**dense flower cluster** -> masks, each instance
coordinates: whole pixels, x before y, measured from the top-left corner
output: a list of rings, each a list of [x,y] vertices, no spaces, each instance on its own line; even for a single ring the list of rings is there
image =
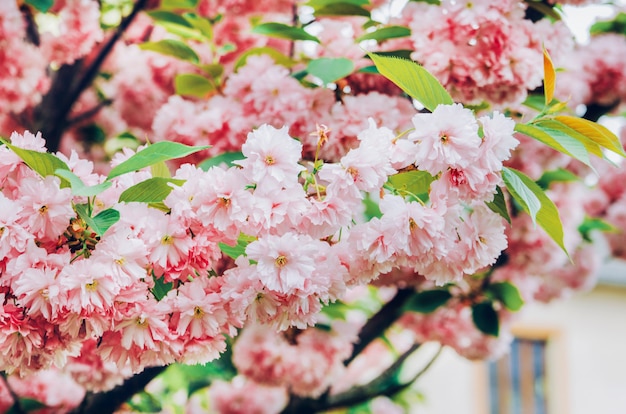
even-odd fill
[[[336,396],[377,376],[414,344],[436,341],[469,358],[488,358],[506,352],[514,309],[489,288],[508,286],[526,302],[551,300],[593,286],[599,261],[580,224],[599,216],[617,229],[626,229],[623,170],[594,165],[601,175],[593,197],[585,198],[586,184],[568,179],[570,171],[586,177],[591,169],[535,139],[515,132],[515,120],[535,128],[537,111],[520,105],[533,91],[542,90],[544,46],[560,70],[555,95],[566,104],[548,103],[539,117],[550,122],[561,109],[604,108],[617,111],[626,96],[624,38],[615,34],[596,35],[587,46],[576,46],[564,23],[540,17],[540,9],[521,1],[451,0],[412,3],[396,8],[387,0],[337,7],[331,2],[201,0],[184,12],[171,8],[138,14],[109,52],[103,45],[115,36],[102,19],[108,1],[62,0],[41,14],[31,2],[0,2],[0,134],[11,135],[10,145],[0,146],[0,368],[11,375],[0,383],[0,410],[10,409],[15,394],[45,403],[48,410],[64,412],[76,407],[86,391],[106,391],[147,367],[176,363],[197,364],[217,359],[231,344],[234,379],[214,381],[211,387],[188,398],[187,412],[279,412],[295,400]],[[364,50],[412,58],[434,75],[458,103],[429,106],[379,74]],[[565,251],[529,216],[502,177],[505,165],[539,181],[547,170],[567,177],[540,183],[561,212]],[[436,293],[446,299],[429,311],[404,308],[384,339],[358,351],[371,312],[352,305],[367,295],[367,285],[377,285],[377,307],[409,294]],[[156,164],[107,179],[107,172],[147,150],[146,141],[208,146],[187,157],[166,160],[173,174]],[[86,185],[103,189],[84,196],[59,173],[39,176],[32,160],[46,151],[47,128],[58,131],[58,157]],[[123,201],[146,181],[165,185],[157,202]],[[474,306],[483,301],[496,315],[500,336],[474,321]],[[392,400],[380,396],[369,404],[369,412],[403,412]],[[626,257],[623,232],[615,231],[606,236],[614,256]],[[202,160],[232,151],[230,162],[200,169]],[[336,301],[350,309],[342,318],[328,317]],[[100,215],[116,217],[102,230],[92,223]],[[567,148],[584,161],[582,143]],[[76,92],[76,102],[62,102],[68,92]],[[85,90],[73,89],[92,74]],[[561,4],[589,4],[591,0],[570,0]],[[184,89],[185,76],[199,83]],[[159,2],[147,1],[140,7],[157,8]],[[57,101],[68,113],[57,114]],[[58,388],[74,390],[59,397]]]
[[[114,178],[112,187],[95,197],[93,213],[114,207],[122,217],[102,235],[95,236],[71,207],[81,201],[55,177],[39,177],[5,146],[2,152],[2,259],[4,298],[2,335],[4,367],[26,373],[80,354],[81,346],[98,338],[98,347],[84,346],[122,369],[140,370],[143,366],[168,364],[174,361],[201,362],[214,358],[225,348],[225,335],[233,336],[249,317],[285,329],[291,326],[304,328],[315,323],[322,304],[340,298],[348,285],[363,283],[396,266],[410,264],[427,278],[443,283],[456,280],[494,262],[506,245],[501,217],[480,204],[493,197],[502,164],[517,141],[512,138],[512,122],[500,115],[480,119],[485,136],[478,136],[478,122],[469,111],[458,105],[438,107],[431,115],[419,114],[412,118],[417,131],[399,141],[388,129],[371,126],[359,134],[360,145],[335,164],[324,164],[316,175],[300,163],[303,145],[289,136],[286,129],[263,126],[251,133],[241,149],[245,158],[229,169],[214,167],[205,172],[185,164],[173,176],[186,181],[173,189],[164,202],[168,213],[141,203],[120,203],[116,200],[124,190],[152,176],[146,169]],[[422,167],[436,177],[428,204],[401,195],[387,194],[381,200],[382,217],[355,225],[364,192],[378,193],[391,175],[402,169]],[[223,256],[218,243],[234,244],[242,234],[251,240],[233,267],[214,277],[209,276]],[[72,156],[67,165],[88,184],[100,183],[104,179],[92,172],[90,163]],[[11,137],[14,146],[43,152],[44,139],[28,133]],[[155,294],[155,284],[172,283],[174,288],[161,298]],[[426,154],[443,150],[441,160],[434,164]],[[114,165],[133,154],[127,152],[114,160]],[[470,164],[479,171],[466,174]],[[459,199],[472,209],[458,207]],[[83,249],[73,247],[77,237]],[[314,183],[301,178],[309,173]]]

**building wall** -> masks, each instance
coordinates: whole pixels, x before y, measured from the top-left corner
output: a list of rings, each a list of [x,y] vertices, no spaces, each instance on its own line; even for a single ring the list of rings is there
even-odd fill
[[[551,339],[547,365],[549,380],[549,395],[553,405],[549,414],[626,414],[626,288],[602,285],[592,291],[546,305],[532,304],[524,309],[516,328],[519,335],[550,335]],[[427,398],[423,406],[417,407],[414,412],[424,414],[488,414],[487,405],[486,371],[483,364],[470,362],[459,357],[452,350],[446,350],[416,386]]]

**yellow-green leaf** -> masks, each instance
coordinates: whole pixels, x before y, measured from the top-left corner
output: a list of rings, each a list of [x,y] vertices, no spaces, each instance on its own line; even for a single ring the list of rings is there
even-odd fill
[[[581,134],[597,144],[622,156],[626,156],[622,145],[618,137],[605,127],[597,123],[581,118],[563,115],[561,116],[556,116],[555,119]]]
[[[20,148],[12,144],[8,141],[0,137],[0,142],[4,144],[23,160],[22,161],[41,176],[45,177],[49,175],[55,175],[56,170],[70,170],[70,168],[60,159],[54,155],[46,152],[42,152]],[[61,177],[62,187],[68,187],[70,184],[65,178]]]
[[[179,74],[175,76],[174,82],[176,94],[186,96],[192,96],[200,98],[206,97],[208,93],[215,89],[213,83],[205,77],[197,74],[187,73],[189,74]]]
[[[155,42],[146,42],[138,46],[142,49],[153,51],[166,55],[172,56],[195,63],[199,63],[199,58],[193,49],[192,49],[185,43],[181,41],[173,39],[165,39]]]
[[[275,62],[277,64],[287,67],[291,67],[295,64],[294,60],[275,49],[271,47],[258,47],[256,48],[252,48],[247,50],[241,54],[235,63],[234,67],[235,71],[246,64],[248,57],[254,55],[259,55],[264,54],[270,56]]]
[[[563,130],[559,130],[545,127],[541,124],[516,124],[515,129],[516,131],[535,139],[552,148],[558,151],[568,155],[580,161],[586,165],[591,166],[588,150],[583,143],[569,135]]]
[[[454,102],[452,98],[436,78],[420,65],[410,60],[391,56],[385,56],[373,53],[368,53],[368,55],[373,61],[380,73],[398,86],[406,93],[413,98],[417,100],[429,110],[432,111],[440,104],[453,104]]]
[[[108,173],[107,180],[126,173],[139,170],[143,168],[151,166],[160,162],[183,157],[205,149],[210,148],[210,146],[189,146],[179,143],[166,141],[162,141],[153,144],[140,151],[115,167]]]
[[[125,190],[119,197],[119,202],[132,202],[155,203],[163,201],[169,194],[173,188],[170,183],[181,186],[185,182],[184,180],[158,177],[154,177],[138,183]]]

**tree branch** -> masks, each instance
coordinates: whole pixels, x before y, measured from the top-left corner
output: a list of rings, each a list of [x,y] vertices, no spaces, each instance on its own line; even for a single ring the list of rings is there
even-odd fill
[[[71,414],[112,414],[124,403],[130,399],[136,393],[144,389],[149,382],[165,370],[167,366],[145,368],[142,372],[131,377],[126,380],[121,384],[109,391],[100,393],[88,393],[80,405],[69,413]]]
[[[8,380],[8,376],[6,372],[2,371],[1,375],[6,387],[14,402],[14,404],[11,408],[12,413],[17,414],[26,414],[23,408],[19,397],[9,384]]]
[[[92,83],[98,74],[102,64],[112,50],[114,46],[137,15],[146,5],[149,0],[137,0],[130,14],[124,18],[110,38],[104,43],[95,57],[83,71],[84,60],[79,60],[71,65],[64,65],[57,72],[50,90],[43,98],[41,103],[35,109],[35,118],[33,126],[33,131],[41,131],[43,136],[46,140],[46,146],[50,152],[58,151],[63,133],[68,126],[68,117],[72,107],[82,94]],[[78,76],[82,72],[82,76]]]
[[[383,334],[385,330],[395,322],[403,313],[402,307],[411,296],[415,293],[415,289],[400,289],[396,294],[392,300],[385,304],[362,328],[357,341],[354,346],[352,354],[343,364],[347,366],[352,361],[374,340]]]
[[[343,407],[347,407],[362,403],[378,396],[385,396],[390,397],[407,388],[423,375],[432,365],[441,353],[443,346],[437,352],[424,367],[409,380],[405,382],[400,382],[397,377],[400,370],[406,359],[412,355],[422,344],[413,344],[410,348],[401,355],[397,360],[375,379],[364,385],[356,386],[342,393],[334,395],[325,394],[321,397],[317,399],[292,397],[287,407],[283,410],[283,414],[304,414],[315,413]]]

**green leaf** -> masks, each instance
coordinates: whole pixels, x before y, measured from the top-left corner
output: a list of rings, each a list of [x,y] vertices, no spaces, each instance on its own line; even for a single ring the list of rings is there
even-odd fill
[[[114,224],[120,219],[120,212],[112,208],[110,208],[100,212],[94,217],[89,220],[90,221],[86,220],[87,224],[99,235],[101,236]]]
[[[156,42],[146,42],[138,46],[143,50],[148,50],[157,52],[165,55],[177,57],[177,58],[195,63],[199,63],[199,58],[193,49],[192,49],[185,43],[181,41],[173,39],[164,39]]]
[[[358,5],[345,2],[333,2],[321,7],[315,9],[313,13],[317,16],[359,16],[370,17],[370,12],[362,7]]]
[[[197,6],[199,0],[161,0],[160,7],[161,9],[168,10],[193,9]]]
[[[40,12],[45,13],[53,6],[54,2],[54,0],[25,0],[25,3],[31,6],[32,6]]]
[[[503,179],[508,190],[515,199],[521,204],[523,208],[531,217],[533,223],[536,223],[536,217],[541,207],[541,203],[537,195],[527,186],[519,175],[515,173],[517,171],[504,167],[502,173]]]
[[[191,96],[199,98],[205,98],[209,92],[215,90],[215,86],[210,80],[203,76],[196,74],[189,73],[187,74],[180,74],[176,75],[174,80],[175,92],[176,94],[186,96]]]
[[[349,75],[354,71],[354,64],[350,59],[344,58],[318,58],[310,61],[307,66],[307,72],[312,75],[320,79],[325,84],[332,83]]]
[[[432,112],[440,104],[453,104],[454,102],[452,98],[435,77],[417,63],[409,60],[395,57],[384,56],[380,54],[368,53],[368,55],[373,61],[380,73],[398,86],[407,94],[421,103],[426,108]]]
[[[148,167],[160,162],[184,157],[199,151],[209,148],[211,146],[189,146],[175,142],[161,141],[150,145],[132,156],[112,169],[107,177],[107,181],[123,174],[139,170],[143,168]]]
[[[240,234],[237,243],[233,246],[221,242],[218,244],[221,251],[225,254],[233,259],[237,259],[240,256],[245,254],[245,249],[249,243],[255,240],[253,237],[244,235],[245,234]]]
[[[19,414],[31,412],[39,410],[48,407],[46,404],[35,399],[29,398],[19,398],[19,409],[16,403],[4,414]]]
[[[161,161],[150,166],[150,169],[152,177],[172,178],[171,177],[171,173],[167,165],[164,161]]]
[[[503,170],[503,177],[507,176],[511,182],[515,181],[515,185],[526,188],[520,188],[521,192],[533,200],[532,203],[535,203],[534,199],[527,194],[531,193],[539,200],[540,206],[539,210],[536,214],[536,221],[567,255],[569,255],[564,245],[563,238],[563,229],[558,210],[552,201],[546,195],[542,189],[530,178],[521,172],[514,169],[505,167]],[[526,210],[527,204],[512,191],[507,182],[507,187],[511,193],[520,203],[525,210],[530,214],[529,210]],[[517,180],[510,177],[517,176]],[[505,184],[507,180],[505,177]]]
[[[391,186],[401,193],[407,193],[415,195],[425,194],[429,192],[430,184],[434,181],[434,177],[427,171],[415,170],[395,174],[389,177],[388,182]]]
[[[452,296],[448,290],[442,289],[434,289],[436,290],[431,290],[419,292],[411,296],[404,306],[405,311],[410,311],[422,313],[431,313],[441,306],[443,306]]]
[[[245,65],[249,56],[258,55],[268,55],[273,59],[275,63],[289,68],[295,64],[294,60],[275,49],[271,47],[258,47],[249,49],[242,53],[237,60],[234,65],[234,70],[237,71],[241,67]]]
[[[66,180],[70,183],[71,190],[73,195],[78,196],[84,196],[89,197],[97,195],[112,186],[112,182],[105,182],[95,185],[91,186],[87,186],[83,183],[81,179],[70,170],[59,169],[55,171],[55,175]]]
[[[119,202],[132,202],[155,203],[163,201],[169,194],[173,188],[170,183],[181,186],[185,182],[184,180],[160,177],[153,177],[136,184],[126,189],[119,197]]]
[[[411,32],[409,28],[402,26],[387,26],[389,27],[384,27],[372,32],[367,33],[363,35],[356,39],[357,42],[361,42],[367,40],[375,40],[380,43],[385,40],[395,38],[400,38],[410,36]]]
[[[337,3],[337,0],[309,0],[306,5],[314,9],[318,9],[324,7]],[[338,3],[360,6],[366,6],[370,4],[369,0],[342,0]]]
[[[252,33],[264,35],[272,37],[294,40],[308,40],[320,43],[319,39],[305,31],[304,29],[287,25],[286,24],[270,22],[257,25],[252,29]]]
[[[153,395],[145,390],[141,390],[141,391],[133,395],[131,399],[128,400],[126,404],[131,408],[133,412],[144,413],[153,413],[162,412],[163,408],[159,400]]]
[[[589,154],[584,144],[563,131],[539,125],[527,124],[515,124],[515,130],[534,139],[556,150],[572,157],[580,161],[586,165],[591,166]]]
[[[626,156],[626,153],[618,137],[605,127],[595,122],[590,121],[586,119],[570,116],[561,115],[555,117],[556,121],[560,122],[566,125],[570,128],[583,135],[597,144],[622,156]]]
[[[154,286],[151,290],[156,300],[158,301],[162,300],[173,287],[173,282],[168,282],[167,284],[164,280],[164,277],[157,277],[153,274]]]
[[[555,170],[549,171],[545,171],[537,183],[543,190],[548,189],[551,183],[556,182],[571,182],[580,181],[579,177],[570,171],[560,168]]]
[[[379,218],[383,216],[380,210],[379,206],[371,197],[369,193],[366,193],[364,200],[363,198],[363,203],[365,207],[364,215],[368,221],[375,217]]]
[[[519,291],[514,285],[508,282],[499,282],[497,283],[493,283],[488,286],[488,291],[492,293],[495,299],[499,300],[506,308],[512,311],[516,311],[520,310],[524,303]]]
[[[495,336],[499,336],[499,318],[497,313],[493,307],[493,303],[490,301],[486,301],[472,305],[472,318],[475,325],[480,331],[488,335]]]
[[[238,160],[242,160],[245,158],[239,150],[238,152],[226,152],[205,160],[197,166],[204,171],[208,171],[211,167],[220,165],[225,164],[229,167],[234,166],[233,162]]]
[[[183,14],[183,18],[193,27],[199,31],[207,40],[211,40],[213,37],[213,26],[210,20],[204,17],[200,16],[195,13],[188,12],[188,13]]]
[[[578,230],[581,235],[585,241],[590,242],[594,242],[590,235],[594,231],[598,231],[612,233],[619,233],[619,230],[610,223],[599,218],[590,217],[586,216],[581,224],[579,225]]]
[[[70,170],[67,164],[54,155],[46,152],[40,152],[21,148],[13,145],[8,141],[0,137],[0,141],[22,159],[22,161],[41,176],[44,177],[51,175],[55,175],[56,170]],[[69,186],[69,182],[63,178],[61,178],[62,183],[61,187],[65,187]]]
[[[626,13],[620,12],[613,20],[607,21],[600,21],[593,24],[589,30],[591,35],[595,35],[605,33],[616,33],[626,35]]]
[[[583,144],[587,152],[591,153],[602,158],[604,155],[599,145],[587,137],[564,124],[554,119],[542,119],[532,124],[533,126],[538,127],[556,139],[561,143],[567,138],[576,140]]]
[[[498,214],[504,218],[511,225],[511,220],[505,198],[501,188],[498,185],[497,191],[492,202],[486,202],[486,205],[494,212]]]
[[[188,21],[179,14],[170,11],[162,10],[152,10],[145,12],[156,22],[164,22],[171,23],[191,28],[193,27]]]
[[[119,220],[120,216],[120,212],[112,208],[107,209],[102,211],[94,217],[91,217],[90,212],[90,208],[88,204],[78,204],[73,207],[77,213],[95,233],[101,236],[114,224]]]

